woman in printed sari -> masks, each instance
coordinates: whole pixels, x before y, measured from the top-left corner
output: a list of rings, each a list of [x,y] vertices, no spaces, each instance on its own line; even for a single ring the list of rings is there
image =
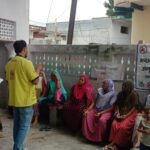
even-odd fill
[[[127,150],[131,146],[131,142],[132,136],[135,120],[137,114],[137,110],[135,107],[138,101],[138,94],[134,91],[134,87],[132,82],[128,80],[122,84],[122,91],[117,95],[117,99],[115,105],[115,112],[114,119],[112,124],[111,131],[109,139],[111,143],[103,148],[106,150],[114,150],[121,149],[121,150],[125,149]]]
[[[50,109],[54,106],[56,106],[57,110],[57,117],[60,117],[57,119],[60,119],[62,112],[62,108],[64,103],[67,99],[67,93],[63,85],[62,79],[58,71],[59,70],[55,70],[55,71],[51,73],[51,78],[49,82],[48,83],[48,91],[45,97],[40,98],[42,99],[39,103],[39,118],[41,125],[41,126],[40,130],[43,131],[43,130],[45,131],[50,129]]]
[[[69,129],[70,129],[75,132],[79,131],[81,128],[82,122],[82,118],[83,114],[87,112],[92,106],[94,97],[93,95],[93,91],[92,86],[89,81],[88,77],[85,75],[81,75],[79,81],[74,85],[73,86],[71,90],[69,100],[65,104],[63,110],[63,117],[65,122]]]
[[[48,87],[47,84],[47,80],[45,74],[43,70],[43,66],[44,65],[40,64],[39,63],[38,68],[40,68],[39,79],[39,81],[37,85],[36,86],[36,92],[37,100],[37,104],[33,105],[34,112],[32,120],[32,125],[35,126],[38,124],[39,113],[38,108],[38,103],[40,99],[40,97],[44,97],[46,95]]]
[[[106,131],[107,127],[108,122],[109,123],[111,116],[112,118],[113,112],[113,108],[112,106],[116,99],[116,95],[114,89],[114,84],[112,80],[108,79],[109,80],[103,80],[102,84],[102,88],[99,88],[98,90],[97,97],[95,102],[95,106],[85,115],[83,119],[82,130],[84,137],[93,142],[101,142],[104,138],[107,135],[105,134],[109,131]]]
[[[37,85],[36,85],[37,99],[39,99],[41,97],[45,96],[47,92],[48,87],[47,82],[46,76],[44,71],[43,70],[43,65],[39,64],[38,66],[40,66],[39,81]]]

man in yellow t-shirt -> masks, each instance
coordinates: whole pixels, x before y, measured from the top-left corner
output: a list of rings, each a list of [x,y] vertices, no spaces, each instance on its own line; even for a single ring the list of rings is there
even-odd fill
[[[6,75],[6,80],[8,81],[9,97],[9,106],[13,107],[14,122],[13,133],[13,137],[14,143],[13,150],[23,150],[24,141],[30,126],[31,120],[32,119],[33,111],[32,105],[36,103],[36,95],[35,86],[38,82],[39,74],[40,67],[39,69],[38,67],[36,72],[35,70],[31,61],[30,61],[26,58],[28,53],[27,46],[26,42],[23,40],[18,40],[20,41],[15,41],[13,45],[15,50],[16,56],[9,61],[6,65],[5,67]]]

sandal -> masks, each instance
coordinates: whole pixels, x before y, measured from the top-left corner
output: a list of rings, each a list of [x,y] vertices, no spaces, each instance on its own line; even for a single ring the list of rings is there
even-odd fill
[[[116,150],[114,146],[108,145],[107,145],[101,150]]]
[[[106,145],[105,148],[104,146],[102,150],[110,150],[108,145]]]
[[[108,150],[114,150],[116,149],[112,146],[108,147]]]
[[[108,150],[108,148],[106,146],[101,149],[103,150]]]

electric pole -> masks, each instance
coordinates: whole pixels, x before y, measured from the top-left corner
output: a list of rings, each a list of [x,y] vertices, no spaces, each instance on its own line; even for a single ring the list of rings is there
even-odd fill
[[[77,0],[72,0],[71,9],[70,13],[69,26],[67,40],[67,44],[72,44],[73,38],[74,27],[76,12]]]

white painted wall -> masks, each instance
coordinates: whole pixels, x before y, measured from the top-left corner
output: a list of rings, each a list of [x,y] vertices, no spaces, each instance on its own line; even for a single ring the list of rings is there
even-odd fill
[[[145,6],[144,9],[144,11],[136,10],[134,11],[132,19],[132,44],[137,44],[139,40],[144,40],[145,43],[150,43],[150,26],[149,28],[150,22],[150,6]]]
[[[21,39],[26,40],[27,44],[29,41],[29,0],[0,0],[0,18],[7,19],[13,21],[17,22],[16,23],[16,38],[17,40]]]
[[[83,44],[96,43],[105,44],[109,44],[109,36],[108,38],[109,34],[109,31],[111,20],[110,18],[105,17],[103,18],[94,18],[91,20],[76,21],[75,26],[73,42],[73,44]]]
[[[103,17],[105,18],[95,18],[91,20],[86,20],[76,21],[75,25],[74,30],[73,44],[87,44],[92,43],[107,44],[111,44],[113,43],[127,45],[131,43],[131,23],[126,21],[118,20],[107,17]],[[68,29],[68,23],[66,22],[60,22],[62,23],[53,24],[55,23],[49,24],[47,24],[47,31],[51,34],[56,31],[59,33],[63,33],[63,34],[67,35]],[[129,28],[129,34],[121,34],[120,31],[121,26],[128,26]],[[53,35],[48,35],[51,36]]]
[[[112,25],[110,31],[110,43],[115,43],[121,45],[127,45],[131,44],[131,22],[120,20],[112,20]],[[121,27],[122,26],[128,27],[128,34],[126,34],[120,33]]]

